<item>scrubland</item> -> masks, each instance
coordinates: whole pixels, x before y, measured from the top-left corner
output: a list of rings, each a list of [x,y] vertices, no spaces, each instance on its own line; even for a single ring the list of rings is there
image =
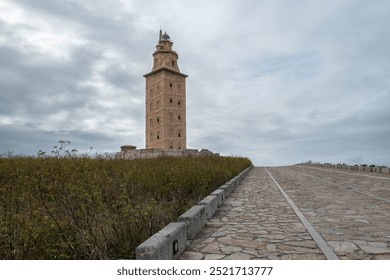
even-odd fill
[[[0,157],[0,259],[131,259],[135,257],[135,247],[169,223],[176,220],[178,216],[251,164],[249,159],[237,157],[162,158],[135,160],[118,160],[108,156],[77,156],[69,152],[61,155],[59,150],[52,156],[44,156],[43,152],[40,157],[6,156]]]

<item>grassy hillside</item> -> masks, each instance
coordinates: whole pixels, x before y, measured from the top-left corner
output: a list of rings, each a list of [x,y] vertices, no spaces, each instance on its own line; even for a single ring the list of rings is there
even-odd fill
[[[174,158],[163,158],[134,161],[80,157],[67,156],[35,158],[23,157],[0,157],[0,259],[126,259],[135,257],[135,247],[180,215],[197,202],[251,164],[248,159],[228,157]]]

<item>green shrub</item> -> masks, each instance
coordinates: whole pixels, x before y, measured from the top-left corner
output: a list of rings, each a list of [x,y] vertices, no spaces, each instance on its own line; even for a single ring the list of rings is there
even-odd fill
[[[251,164],[250,160],[244,158],[224,157],[164,158],[136,160],[115,160],[111,158],[64,156],[57,154],[53,157],[0,157],[0,259],[127,259],[135,257],[135,247],[169,223],[176,220],[179,215]]]

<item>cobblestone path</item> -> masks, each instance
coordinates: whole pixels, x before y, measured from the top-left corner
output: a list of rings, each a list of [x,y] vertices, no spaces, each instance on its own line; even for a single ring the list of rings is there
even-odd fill
[[[378,176],[355,172],[342,172],[325,169],[293,166],[292,167],[254,168],[230,196],[223,205],[195,239],[191,241],[185,252],[181,255],[181,259],[289,259],[327,259],[320,247],[321,243],[333,254],[340,259],[390,259],[390,176],[382,174]],[[288,196],[298,210],[294,211],[268,173],[269,172]],[[297,211],[310,224],[306,224],[296,215]],[[310,226],[321,240],[312,237]]]

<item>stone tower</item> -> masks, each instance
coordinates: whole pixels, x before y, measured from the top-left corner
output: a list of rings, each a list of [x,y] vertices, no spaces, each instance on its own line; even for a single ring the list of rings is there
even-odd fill
[[[146,126],[146,149],[154,149],[173,150],[186,149],[186,79],[188,76],[180,72],[177,61],[178,55],[172,48],[173,42],[165,31],[164,35],[160,29],[158,44],[153,55],[154,59],[152,71],[144,75],[146,79],[146,118],[145,122]]]

